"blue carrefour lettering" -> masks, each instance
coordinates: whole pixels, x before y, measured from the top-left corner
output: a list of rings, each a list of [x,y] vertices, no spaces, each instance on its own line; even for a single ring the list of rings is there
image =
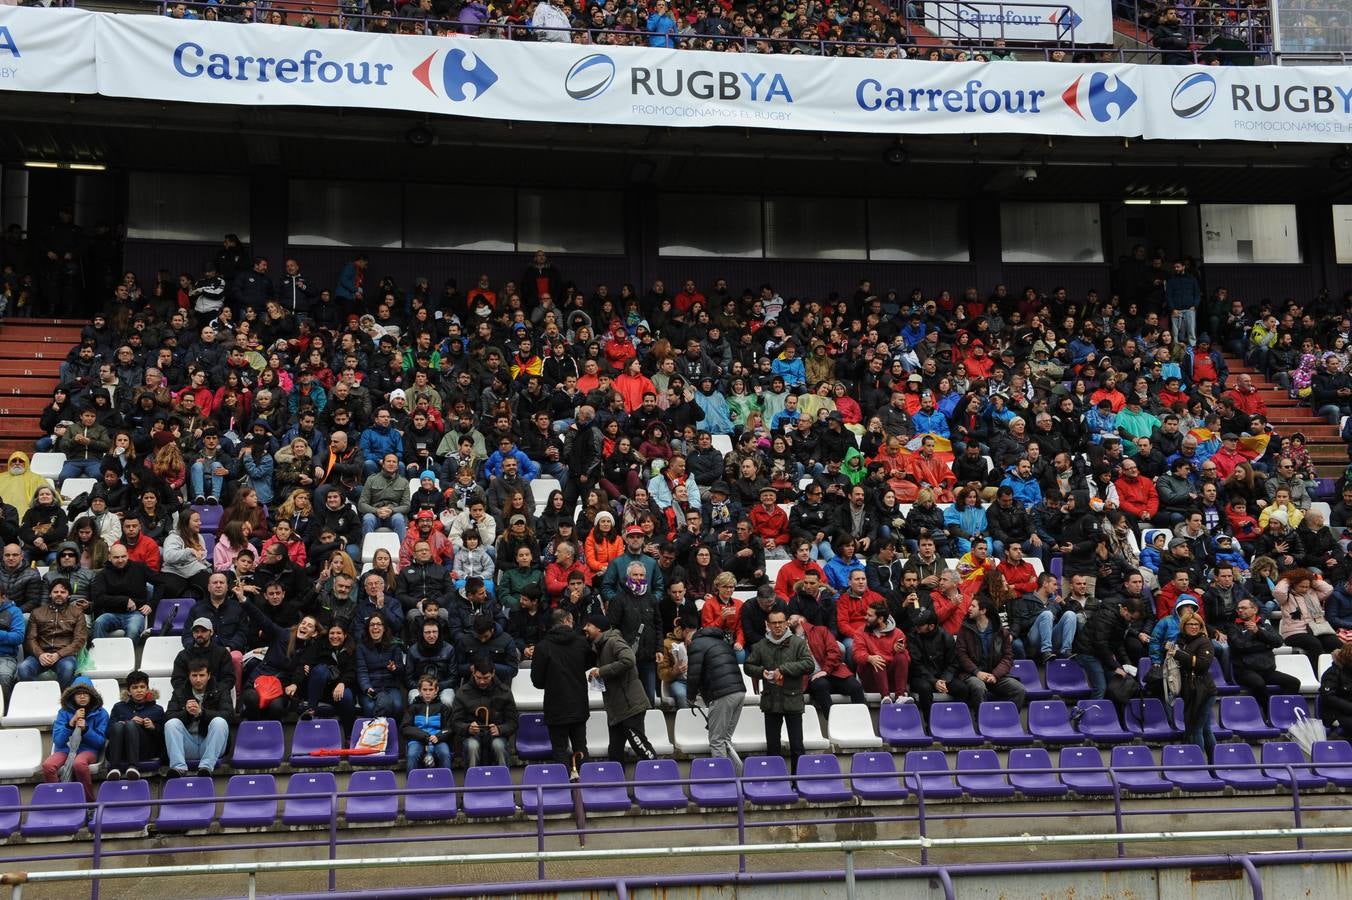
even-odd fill
[[[1047,95],[1045,91],[1039,90],[985,88],[979,79],[968,80],[962,89],[884,87],[877,79],[867,78],[858,82],[855,93],[857,106],[866,111],[950,113],[1013,114],[1041,114],[1038,102]]]
[[[183,42],[173,52],[173,66],[182,77],[195,78],[205,75],[209,80],[268,82],[272,80],[288,84],[299,82],[307,84],[317,82],[331,84],[342,81],[350,84],[383,86],[387,84],[386,76],[394,65],[382,63],[325,60],[321,51],[310,48],[298,59],[208,53],[201,45],[193,42]]]
[[[17,45],[8,27],[4,26],[0,26],[0,51],[8,51],[13,57],[20,58],[21,54]]]

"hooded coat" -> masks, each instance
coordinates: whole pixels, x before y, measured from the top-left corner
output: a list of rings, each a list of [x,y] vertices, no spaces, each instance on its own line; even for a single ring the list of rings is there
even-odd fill
[[[77,753],[100,753],[105,745],[109,721],[109,715],[103,704],[103,699],[88,677],[80,676],[61,695],[61,707],[52,726],[52,745],[55,752],[64,752],[68,749],[72,734],[71,721],[77,713],[73,697],[79,691],[87,691],[91,701],[85,708],[85,723]]]
[[[31,471],[28,454],[21,451],[16,451],[10,454],[5,472],[0,473],[0,500],[15,508],[21,518],[27,511],[38,488],[52,485],[48,479]],[[14,475],[9,470],[17,463],[22,463],[25,471],[20,475]]]

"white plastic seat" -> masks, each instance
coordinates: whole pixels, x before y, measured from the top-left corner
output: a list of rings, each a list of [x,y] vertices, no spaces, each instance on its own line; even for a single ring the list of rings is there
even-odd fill
[[[661,709],[650,709],[645,714],[644,726],[646,735],[655,752],[660,756],[667,757],[674,755],[674,748],[666,715]]]
[[[1044,567],[1040,558],[1036,557],[1025,557],[1025,561],[1033,568],[1036,576],[1042,575],[1044,571]]]
[[[1326,526],[1331,522],[1331,507],[1327,502],[1321,501],[1315,501],[1311,503],[1309,511],[1313,512],[1317,511],[1322,513]]]
[[[782,560],[773,560],[767,559],[765,562],[765,571],[767,580],[772,585],[776,583],[776,579],[780,570],[790,561],[786,559]]]
[[[61,689],[55,680],[17,682],[13,687],[8,708],[0,723],[5,728],[20,728],[25,727],[50,728],[59,709]]]
[[[1319,657],[1316,674],[1318,678],[1322,679],[1323,674],[1332,666],[1332,658],[1331,654],[1325,653]]]
[[[66,454],[59,452],[39,452],[32,455],[29,468],[33,472],[54,482],[67,460]]]
[[[588,718],[586,725],[586,742],[589,756],[599,758],[608,758],[609,733],[607,717],[593,715]]]
[[[529,672],[518,672],[517,676],[512,679],[511,685],[513,697],[518,709],[522,711],[538,711],[543,709],[544,701],[544,690],[535,687],[531,680]]]
[[[531,482],[531,492],[535,499],[537,509],[537,513],[544,508],[547,500],[551,493],[556,490],[562,491],[562,486],[558,480],[551,476],[539,476]]]
[[[760,702],[760,695],[758,689],[758,685],[753,685],[751,677],[744,672],[741,672],[746,692],[743,702],[743,706],[759,706]]]
[[[8,728],[0,731],[0,780],[18,780],[31,778],[37,774],[44,758],[41,732],[36,728]]]
[[[363,568],[369,567],[373,562],[376,551],[382,548],[387,550],[390,554],[394,564],[398,565],[400,543],[399,536],[392,531],[384,532],[377,531],[369,534],[363,538],[361,551]]]
[[[804,709],[802,724],[804,748],[807,752],[825,752],[830,750],[830,743],[824,734],[819,715],[815,707],[809,705]],[[788,744],[787,724],[781,727],[781,745],[786,748]]]
[[[118,679],[113,678],[91,678],[94,689],[100,694],[105,708],[110,710],[121,698],[121,690]]]
[[[71,501],[91,491],[97,483],[96,479],[83,477],[81,478],[68,478],[61,484],[61,494],[64,500]]]
[[[732,742],[735,750],[742,755],[765,753],[768,747],[765,738],[765,721],[763,713],[758,706],[745,706],[732,735]]]
[[[182,639],[177,636],[151,636],[144,642],[139,669],[151,677],[172,675],[175,661],[183,648]]]
[[[93,679],[106,678],[122,679],[135,668],[135,648],[133,640],[129,637],[107,637],[93,640],[86,666],[81,673]]]
[[[674,717],[673,742],[677,751],[682,755],[691,756],[707,755],[710,749],[705,717],[693,709],[678,710]]]
[[[841,750],[866,750],[881,747],[883,743],[874,727],[870,708],[864,704],[854,704],[833,704],[830,708],[828,719],[828,737],[831,743]]]
[[[153,677],[149,677],[149,686],[160,706],[165,707],[173,695],[173,689],[171,679],[165,676]]]
[[[1290,675],[1299,679],[1301,683],[1300,693],[1311,695],[1317,693],[1319,688],[1319,682],[1307,656],[1301,653],[1279,656],[1274,656],[1277,671]]]

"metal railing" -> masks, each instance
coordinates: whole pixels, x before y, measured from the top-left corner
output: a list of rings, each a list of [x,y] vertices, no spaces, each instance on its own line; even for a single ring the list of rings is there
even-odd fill
[[[894,777],[881,773],[784,776],[742,775],[716,780],[736,787],[736,809],[701,809],[698,821],[681,821],[678,816],[645,816],[621,825],[590,822],[581,797],[585,789],[622,787],[632,795],[634,787],[689,786],[689,778],[504,786],[457,786],[446,790],[460,796],[497,793],[534,794],[536,812],[497,817],[535,826],[529,831],[477,830],[469,826],[445,831],[423,841],[439,843],[489,842],[501,849],[503,841],[532,841],[535,849],[391,859],[453,865],[492,862],[535,862],[537,880],[548,878],[547,863],[580,859],[576,851],[546,851],[548,839],[575,839],[584,848],[588,838],[641,836],[650,843],[639,851],[593,850],[594,859],[685,854],[694,848],[675,845],[678,835],[717,828],[736,829],[736,844],[709,848],[694,855],[706,857],[737,857],[736,867],[699,873],[704,876],[747,874],[747,857],[770,851],[748,839],[749,831],[807,825],[913,828],[915,836],[866,848],[919,850],[919,865],[929,866],[932,851],[979,847],[1115,845],[1115,858],[1126,860],[1128,846],[1167,838],[1154,831],[1132,832],[1128,826],[1133,817],[1177,815],[1178,805],[1155,806],[1147,795],[1134,795],[1120,783],[1119,773],[1163,771],[1157,767],[1089,767],[1073,770],[1078,775],[1104,774],[1111,784],[1111,803],[1077,795],[1076,818],[1112,822],[1110,831],[1094,835],[1086,825],[1076,834],[1035,834],[1037,821],[1066,818],[1064,809],[1010,808],[1010,804],[937,803],[927,795],[926,779],[1011,774],[1008,769],[971,769],[894,775],[904,781],[911,795],[889,812],[886,806],[870,805],[868,816],[849,813],[856,801],[831,805],[829,817],[809,814],[818,807],[805,807],[806,815],[785,815],[784,807],[748,805],[744,788],[747,783],[851,781]],[[21,891],[23,882],[72,880],[71,870],[89,883],[91,900],[98,900],[101,879],[150,875],[180,875],[314,870],[328,872],[327,891],[336,891],[338,872],[360,868],[361,860],[338,857],[344,849],[408,843],[408,834],[374,835],[361,828],[339,828],[339,800],[371,796],[371,791],[335,790],[321,792],[260,794],[239,798],[248,802],[328,799],[332,813],[326,825],[315,826],[308,838],[304,832],[289,832],[264,840],[193,843],[193,851],[205,855],[285,849],[290,852],[325,850],[327,859],[266,863],[205,863],[196,867],[156,866],[106,868],[106,863],[129,858],[153,858],[183,852],[183,845],[127,845],[126,834],[106,835],[102,824],[109,809],[203,804],[200,798],[155,799],[43,805],[42,810],[82,809],[88,811],[92,845],[68,844],[60,851],[9,854],[3,864],[69,862],[77,868],[62,872],[13,872],[0,880]],[[1226,770],[1285,771],[1291,792],[1253,795],[1267,803],[1226,805],[1212,812],[1252,817],[1263,815],[1289,818],[1290,826],[1237,830],[1168,832],[1167,840],[1292,840],[1296,851],[1305,851],[1308,838],[1352,836],[1352,827],[1306,827],[1305,820],[1310,813],[1346,814],[1349,804],[1313,801],[1299,786],[1298,771],[1307,772],[1314,764],[1256,764],[1225,766]],[[977,821],[1013,823],[1009,834],[977,838],[934,836],[949,823],[960,822],[967,828]],[[545,798],[565,792],[571,794],[575,814],[562,820],[545,811]],[[1066,770],[1053,767],[1018,769],[1020,775],[1060,774]],[[860,841],[810,845],[816,851],[851,844],[855,853],[864,846]],[[381,795],[399,797],[430,792],[404,787]],[[1211,771],[1215,766],[1169,766],[1169,771]],[[36,808],[25,803],[17,810],[24,814]],[[228,798],[217,796],[212,802],[219,805]],[[846,855],[847,872],[853,861]]]

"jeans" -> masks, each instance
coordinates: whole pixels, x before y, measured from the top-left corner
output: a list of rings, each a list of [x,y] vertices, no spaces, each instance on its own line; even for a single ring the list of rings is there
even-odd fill
[[[174,718],[165,722],[165,741],[170,768],[186,772],[188,758],[198,758],[200,768],[214,770],[220,757],[225,750],[229,739],[229,726],[224,718],[215,718],[209,723],[205,737],[189,731],[183,721]]]
[[[828,540],[811,545],[810,558],[824,564],[834,557],[834,552]]]
[[[105,753],[107,764],[112,768],[122,769],[139,766],[144,762],[155,761],[157,766],[160,753],[158,732],[145,729],[128,720],[111,723],[109,727]]]
[[[1106,673],[1101,662],[1098,658],[1085,654],[1081,654],[1074,657],[1084,671],[1086,675],[1091,691],[1090,699],[1101,699],[1105,696],[1107,683]]]
[[[210,475],[210,490],[206,490],[206,471],[202,463],[199,461],[192,464],[189,470],[190,486],[193,497],[202,496],[214,497],[219,499],[222,494],[225,476],[221,476],[213,474]]]
[[[363,536],[371,533],[382,527],[390,529],[396,533],[402,542],[406,534],[407,526],[405,516],[399,513],[394,513],[387,519],[381,520],[374,514],[364,514],[363,519]]]
[[[97,639],[109,637],[115,631],[121,631],[134,640],[139,639],[146,629],[146,617],[139,612],[127,612],[125,613],[106,613],[101,615],[95,620],[92,633],[93,638]]]
[[[1215,704],[1216,699],[1214,695],[1203,699],[1197,721],[1193,728],[1188,732],[1188,741],[1204,749],[1208,760],[1212,759],[1216,741],[1212,731],[1212,708]]]
[[[424,766],[423,755],[431,755],[433,759],[433,767],[450,769],[452,760],[451,746],[446,742],[427,743],[411,740],[406,743],[406,759],[407,771],[411,772]]]
[[[72,477],[90,477],[96,479],[101,479],[101,458],[81,460],[68,460],[64,463],[57,480],[59,484]]]
[[[509,763],[507,741],[502,737],[488,738],[488,747],[491,757],[490,764],[506,767]],[[479,765],[482,743],[480,739],[474,736],[467,736],[464,740],[463,746],[467,768]],[[447,755],[449,759],[449,749]]]
[[[48,668],[41,665],[36,656],[28,656],[17,666],[18,681],[32,681],[37,680],[40,674],[46,671],[55,671],[59,685],[63,691],[68,687],[75,676],[78,661],[77,657],[67,656],[59,658],[53,667]]]
[[[306,699],[311,708],[316,708],[321,704],[327,704],[335,709],[346,730],[350,730],[351,723],[355,720],[356,700],[351,686],[346,686],[340,701],[333,701],[333,691],[336,685],[330,669],[325,666],[317,666],[312,669],[306,683]]]
[[[657,703],[657,687],[658,683],[656,661],[650,656],[647,660],[639,659],[637,663],[637,673],[647,696],[650,707],[655,707]]]
[[[17,657],[10,653],[0,654],[0,691],[7,695],[17,679],[19,661]]]
[[[373,694],[364,694],[361,698],[361,705],[363,714],[369,717],[384,716],[398,719],[402,714],[404,706],[404,692],[397,688],[376,689]]]
[[[736,758],[733,754],[731,738],[741,714],[744,697],[743,693],[735,693],[709,702],[707,706],[707,727],[711,755],[717,757],[733,758],[735,763]]]
[[[1196,323],[1196,308],[1191,309],[1173,310],[1170,317],[1175,342],[1184,343],[1189,346],[1195,345],[1197,336]]]
[[[1022,638],[1025,654],[1030,656],[1034,653],[1069,653],[1075,637],[1078,621],[1075,615],[1064,615],[1053,623],[1053,614],[1051,610],[1044,610],[1035,617]]]
[[[567,466],[559,462],[544,461],[539,463],[540,475],[554,478],[558,481],[560,485],[567,485],[569,478],[569,470]]]
[[[682,677],[666,683],[667,692],[672,698],[674,705],[677,710],[683,709],[689,706],[688,695],[688,684],[684,677]]]

